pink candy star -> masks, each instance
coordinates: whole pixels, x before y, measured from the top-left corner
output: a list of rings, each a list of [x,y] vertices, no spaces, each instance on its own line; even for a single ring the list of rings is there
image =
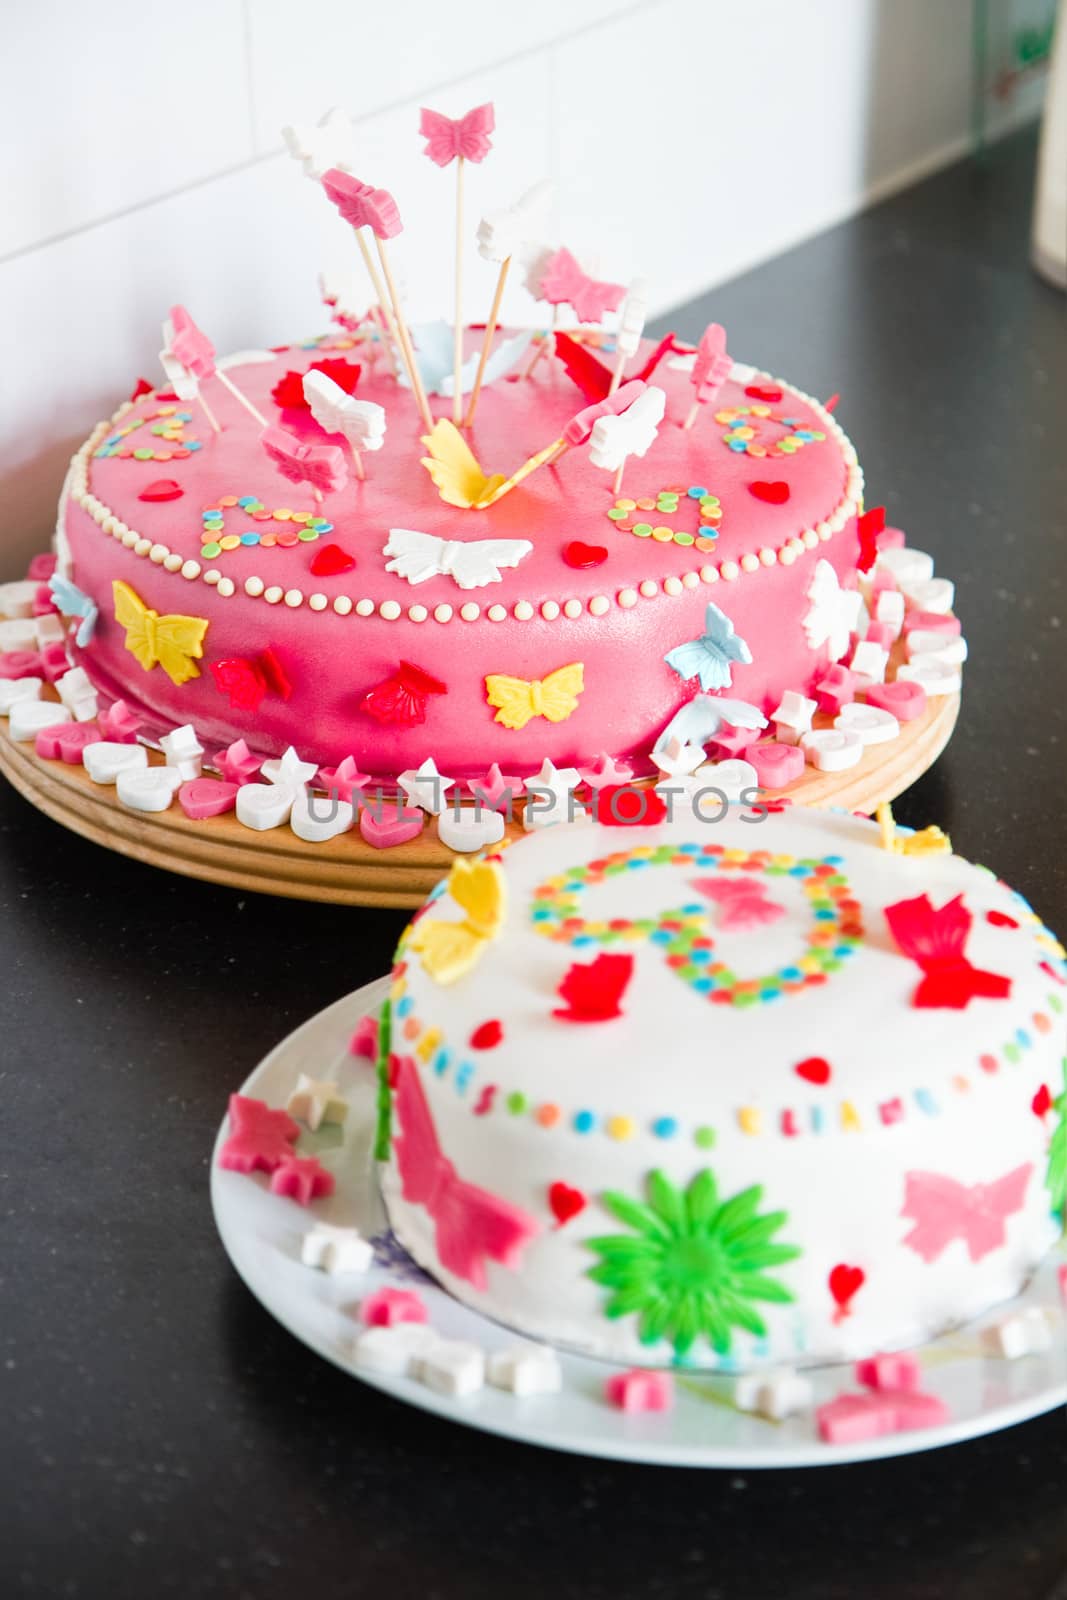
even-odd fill
[[[602,752],[592,766],[579,769],[583,781],[591,790],[598,791],[602,788],[627,784],[633,779],[634,773],[633,767],[627,762],[614,760],[606,753]]]
[[[259,772],[263,759],[253,755],[243,737],[231,744],[226,750],[218,752],[212,759],[211,763],[227,782],[241,785],[249,782]]]
[[[367,1015],[360,1019],[350,1039],[349,1050],[353,1056],[375,1062],[378,1056],[378,1040],[379,1028],[377,1016]]]
[[[523,794],[525,787],[523,780],[515,776],[503,775],[498,763],[493,763],[481,780],[472,780],[468,786],[472,795],[490,809],[498,811],[507,808],[510,802]]]
[[[364,1299],[360,1307],[360,1317],[367,1325],[391,1327],[401,1323],[428,1323],[429,1315],[426,1305],[417,1292],[389,1287],[384,1287]]]
[[[295,1160],[291,1147],[299,1135],[299,1126],[285,1111],[272,1109],[263,1101],[234,1094],[229,1101],[230,1136],[225,1142],[219,1155],[219,1165],[228,1170],[249,1173],[259,1170],[273,1172],[286,1160]]]
[[[134,743],[141,724],[141,719],[134,714],[123,699],[115,701],[109,708],[98,712],[97,723],[105,740],[115,743]]]
[[[316,1157],[298,1158],[290,1152],[274,1169],[269,1187],[273,1193],[295,1200],[299,1204],[306,1206],[314,1199],[331,1195],[335,1187],[334,1175],[323,1167]]]
[[[371,776],[359,770],[355,758],[347,755],[336,768],[320,768],[317,777],[317,785],[322,787],[328,792],[336,792],[341,801],[351,803],[354,791],[360,790],[371,781]]]
[[[673,1379],[669,1373],[636,1368],[613,1375],[605,1381],[605,1394],[608,1402],[627,1412],[654,1411],[665,1411],[671,1409],[674,1399]]]

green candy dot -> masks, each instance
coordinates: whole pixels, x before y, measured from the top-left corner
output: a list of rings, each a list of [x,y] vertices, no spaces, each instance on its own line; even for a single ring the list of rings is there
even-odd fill
[[[312,542],[318,539],[318,530],[302,527],[297,535],[300,542]]]
[[[625,511],[613,508],[606,513],[609,519],[616,521],[624,521],[627,515]]]
[[[1058,996],[1051,994],[1047,997],[1050,1008],[1059,1015],[1063,1010],[1063,1003]]]
[[[632,531],[636,536],[644,538],[650,536],[652,532],[652,525],[646,522],[641,522],[633,525]]]
[[[134,458],[142,461],[153,459],[153,452],[150,448],[144,447],[136,448],[132,453]]]
[[[1006,1044],[1003,1048],[1003,1053],[1006,1059],[1014,1065],[1018,1064],[1021,1059],[1022,1051],[1018,1044],[1013,1042]]]
[[[693,1138],[697,1147],[705,1150],[713,1147],[716,1141],[715,1130],[708,1126],[701,1126],[694,1131]]]
[[[201,551],[202,558],[210,559],[215,559],[221,555],[221,546],[216,542],[210,542],[202,546]]]
[[[509,1094],[506,1101],[507,1108],[510,1113],[516,1115],[520,1115],[525,1111],[527,1103],[525,1095],[520,1092],[516,1091]]]
[[[675,533],[674,542],[680,546],[691,546],[695,541],[695,536],[691,534],[683,532]]]

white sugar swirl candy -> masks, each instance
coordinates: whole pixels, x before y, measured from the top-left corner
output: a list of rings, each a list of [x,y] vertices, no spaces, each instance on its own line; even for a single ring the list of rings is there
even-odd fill
[[[550,201],[553,187],[550,180],[542,179],[527,190],[513,206],[491,210],[484,215],[479,223],[476,233],[478,251],[484,260],[498,264],[515,255],[542,222]]]
[[[386,414],[383,407],[373,402],[359,400],[348,394],[324,373],[313,369],[303,376],[303,391],[313,417],[326,432],[342,434],[355,452],[376,451],[383,446],[386,430]]]

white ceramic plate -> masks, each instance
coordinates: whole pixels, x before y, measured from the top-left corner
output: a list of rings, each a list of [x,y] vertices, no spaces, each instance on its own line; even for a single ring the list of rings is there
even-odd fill
[[[490,1387],[461,1399],[437,1394],[414,1379],[381,1376],[357,1370],[351,1363],[360,1300],[375,1288],[416,1281],[434,1328],[448,1337],[470,1340],[489,1350],[515,1342],[508,1330],[456,1302],[421,1272],[389,1234],[371,1159],[376,1083],[370,1063],[347,1054],[348,1039],[359,1017],[381,1004],[388,982],[382,979],[319,1013],[275,1048],[246,1080],[240,1092],[283,1107],[300,1071],[338,1081],[351,1106],[345,1127],[300,1134],[299,1151],[317,1154],[336,1176],[336,1193],[306,1209],[269,1191],[263,1174],[251,1177],[219,1168],[218,1153],[229,1127],[224,1118],[212,1158],[211,1191],[216,1224],[231,1261],[250,1290],[286,1329],[334,1365],[404,1401],[466,1425],[539,1445],[594,1456],[661,1464],[741,1469],[827,1465],[921,1451],[994,1432],[1067,1403],[1067,1323],[1055,1276],[1060,1256],[1045,1263],[1016,1304],[1050,1309],[1062,1334],[1051,1352],[1011,1362],[982,1357],[975,1329],[962,1329],[922,1348],[923,1386],[945,1399],[951,1419],[942,1427],[879,1438],[851,1446],[830,1446],[819,1440],[812,1411],[775,1424],[735,1409],[730,1377],[677,1374],[675,1406],[668,1413],[627,1415],[604,1401],[604,1380],[613,1369],[590,1358],[561,1351],[562,1393],[520,1399]],[[376,1240],[376,1262],[366,1275],[330,1276],[300,1264],[300,1239],[317,1219],[352,1226]],[[819,1368],[813,1374],[816,1406],[855,1385],[850,1365]]]

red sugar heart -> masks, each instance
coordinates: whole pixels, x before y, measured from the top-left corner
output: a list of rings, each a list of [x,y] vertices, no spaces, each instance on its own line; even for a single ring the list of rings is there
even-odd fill
[[[775,505],[785,504],[790,499],[790,489],[788,484],[780,479],[775,481],[752,481],[748,486],[750,493],[758,500],[764,503]]]
[[[310,572],[316,576],[333,576],[350,571],[356,567],[356,560],[338,544],[329,544],[317,551],[310,565]]]
[[[503,1036],[503,1028],[501,1022],[497,1019],[491,1019],[478,1026],[472,1033],[469,1042],[472,1049],[486,1050],[494,1048],[501,1043]]]
[[[563,548],[563,559],[568,566],[577,569],[585,569],[599,566],[607,559],[608,551],[606,547],[595,546],[579,541],[572,541]]]
[[[866,1281],[866,1274],[861,1267],[839,1264],[832,1269],[828,1281],[831,1294],[836,1304],[843,1307],[853,1298]]]
[[[794,1070],[798,1076],[806,1081],[815,1085],[825,1085],[831,1078],[831,1068],[829,1063],[825,1058],[817,1057],[810,1057],[795,1065]]]
[[[1015,929],[1019,927],[1017,920],[1005,913],[995,910],[991,910],[986,913],[986,919],[992,926]]]
[[[183,496],[184,490],[175,480],[165,478],[151,481],[139,493],[138,498],[143,501],[150,502],[164,502],[174,500]]]
[[[782,400],[783,392],[780,388],[755,384],[746,387],[744,392],[747,397],[760,401],[773,404]]]
[[[563,1226],[570,1219],[581,1212],[587,1205],[587,1199],[582,1192],[562,1182],[556,1181],[549,1187],[549,1200],[550,1206],[559,1226]]]
[[[1038,1117],[1043,1119],[1052,1108],[1052,1095],[1047,1085],[1042,1084],[1034,1096],[1031,1103],[1034,1114]]]

